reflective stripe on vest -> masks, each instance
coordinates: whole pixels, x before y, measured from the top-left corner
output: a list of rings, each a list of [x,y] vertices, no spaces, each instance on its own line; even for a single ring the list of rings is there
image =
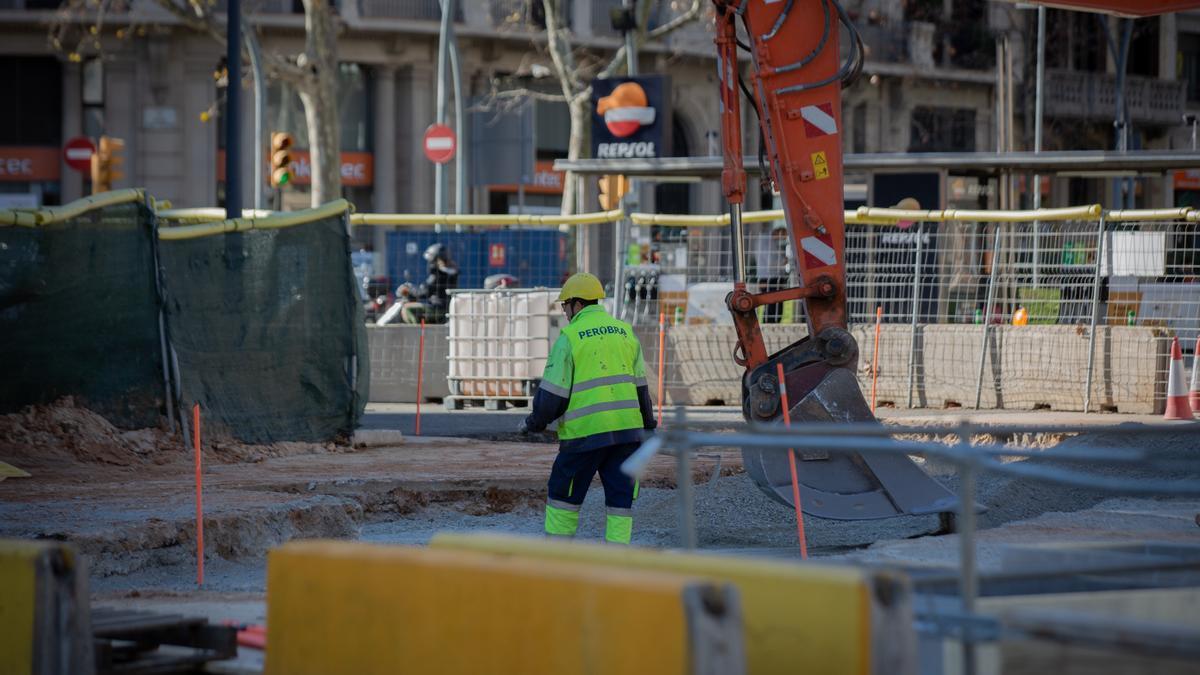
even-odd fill
[[[630,325],[610,317],[600,306],[589,306],[580,311],[563,331],[571,347],[574,370],[568,409],[561,419],[558,432],[561,441],[615,431],[642,428],[643,423],[637,396],[637,386],[644,384],[644,374],[633,372],[640,348]]]

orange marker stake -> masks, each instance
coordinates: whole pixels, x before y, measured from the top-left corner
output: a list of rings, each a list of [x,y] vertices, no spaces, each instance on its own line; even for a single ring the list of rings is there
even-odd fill
[[[878,371],[878,360],[880,336],[881,329],[882,307],[877,307],[874,341],[874,350],[872,366],[871,412],[874,414],[876,407],[877,381]]]
[[[204,555],[203,522],[201,442],[201,429],[200,408],[199,404],[195,403],[193,409],[194,448],[195,454],[195,484],[196,506],[197,556],[197,585],[202,588],[204,577]]]
[[[424,351],[425,322],[422,318],[420,325],[418,362],[416,404],[415,435],[419,437],[420,433],[421,406],[422,390]]]
[[[807,558],[807,549],[800,495],[798,484],[798,477],[794,450],[789,449],[788,458],[791,477],[793,498],[797,522],[798,535],[802,560]],[[790,408],[782,363],[777,363],[777,370],[785,427],[790,428]]]
[[[657,424],[661,429],[663,422],[663,398],[664,386],[663,382],[664,366],[665,342],[665,313],[660,311],[658,355],[658,380],[657,389],[658,407]]]

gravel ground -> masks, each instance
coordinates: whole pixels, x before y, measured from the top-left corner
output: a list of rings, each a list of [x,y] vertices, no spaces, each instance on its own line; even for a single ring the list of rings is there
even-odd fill
[[[696,522],[699,547],[792,558],[798,556],[798,542],[793,513],[764,496],[744,473],[726,471],[696,486]],[[925,537],[939,530],[935,515],[874,521],[842,522],[805,517],[805,528],[811,555],[867,560],[875,558],[872,551],[887,547],[887,559],[899,557],[914,562],[952,562],[955,537]],[[449,504],[436,503],[405,513],[371,513],[357,528],[359,540],[395,544],[424,544],[439,531],[483,531],[533,535],[541,533],[541,507],[522,502],[509,512],[474,515]],[[1091,508],[1116,495],[1093,489],[1075,488],[987,473],[978,478],[978,503],[987,510],[978,517],[981,531],[1050,514],[1066,514]],[[635,508],[634,544],[656,547],[678,547],[678,499],[675,489],[643,488]],[[1200,455],[1200,435],[1182,434],[1155,438],[1156,457],[1166,460],[1192,460],[1168,476],[1138,463],[1092,469],[1097,475],[1138,479],[1167,478],[1189,481],[1200,480],[1196,460]],[[184,559],[122,576],[111,576],[93,580],[96,592],[119,593],[127,589],[194,590],[194,567]],[[213,558],[206,565],[206,589],[227,592],[261,591],[265,582],[264,559],[249,557],[235,561]],[[581,513],[580,538],[602,539],[604,526],[603,492],[597,481],[591,488]],[[1081,540],[1105,532],[1106,511],[1103,507],[1087,517],[1053,521],[1063,539]],[[1102,446],[1132,449],[1148,443],[1145,439],[1106,432],[1098,432],[1061,441],[1058,450]],[[958,491],[958,477],[945,465],[930,463],[925,468],[950,489]],[[1116,518],[1114,527],[1124,527],[1127,519]]]

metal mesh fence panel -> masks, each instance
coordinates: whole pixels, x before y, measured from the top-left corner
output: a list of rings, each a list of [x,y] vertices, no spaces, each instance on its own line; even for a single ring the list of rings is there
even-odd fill
[[[351,433],[365,407],[369,367],[362,307],[349,262],[349,241],[344,214],[288,227],[160,242],[169,332],[183,405],[199,402],[217,428],[245,442],[320,441]]]
[[[131,202],[91,209],[68,219],[34,227],[0,227],[0,352],[3,356],[4,373],[0,380],[0,412],[11,412],[26,405],[46,403],[68,395],[123,428],[156,426],[163,410],[165,393],[153,240],[154,217],[143,197]]]
[[[1200,333],[1200,223],[1192,221],[1135,221],[1110,223],[1106,229],[1101,254],[1101,278],[1097,364],[1109,365],[1114,377],[1097,377],[1093,386],[1093,401],[1106,408],[1146,387],[1149,379],[1155,383],[1158,401],[1164,400],[1168,373],[1171,340],[1177,336],[1184,354],[1191,353],[1194,362],[1200,355],[1194,353]]]
[[[883,406],[1090,409],[1103,408],[1127,412],[1160,413],[1166,381],[1170,340],[1177,335],[1186,353],[1192,350],[1200,330],[1200,242],[1197,223],[1182,221],[1102,222],[1098,218],[1035,222],[903,222],[892,225],[847,225],[846,257],[849,324],[859,344],[859,381],[869,399],[875,367],[878,404]],[[636,326],[656,378],[659,313],[666,323],[663,389],[668,402],[739,402],[741,370],[731,360],[736,338],[723,299],[732,288],[727,228],[654,226],[650,245],[638,257],[626,250],[623,282],[616,290],[615,313]],[[748,287],[760,292],[796,284],[790,245],[771,224],[749,225],[746,244]],[[805,336],[802,302],[758,310],[769,352]],[[880,321],[878,352],[875,347],[876,312]]]

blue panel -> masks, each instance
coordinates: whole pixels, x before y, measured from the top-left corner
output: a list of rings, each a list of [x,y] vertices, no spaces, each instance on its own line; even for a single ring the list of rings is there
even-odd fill
[[[489,264],[488,274],[506,273],[518,277],[520,287],[532,287],[536,286],[553,287],[560,286],[568,266],[567,235],[554,229],[533,230],[493,230],[487,232],[487,243],[484,248],[485,262]],[[504,264],[495,266],[489,254],[493,245],[504,246]]]
[[[462,233],[450,232],[436,233],[431,230],[406,229],[387,233],[387,270],[393,288],[406,281],[419,285],[426,277],[427,264],[422,255],[426,248],[437,241],[448,246],[451,258],[459,267],[459,288],[482,288],[487,276],[504,273],[517,277],[521,287],[560,287],[569,267],[568,236],[554,229],[520,230],[499,229]],[[493,244],[502,248],[495,259],[491,257]]]

